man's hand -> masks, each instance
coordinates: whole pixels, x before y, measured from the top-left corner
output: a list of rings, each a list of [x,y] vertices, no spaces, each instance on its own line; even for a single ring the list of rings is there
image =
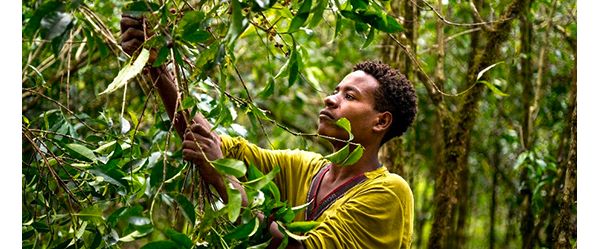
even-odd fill
[[[121,42],[121,46],[124,51],[131,56],[139,50],[141,46],[144,42],[149,34],[148,30],[144,30],[144,21],[143,17],[135,17],[123,14],[120,22],[121,30],[121,34],[120,38]],[[148,61],[149,65],[155,61],[157,54],[155,50],[151,48],[150,53],[150,57]]]
[[[201,174],[204,180],[211,184],[220,179],[219,173],[209,164],[208,160],[212,161],[223,157],[223,155],[220,147],[221,143],[220,139],[216,133],[211,131],[210,123],[204,119],[200,120],[196,119],[196,123],[192,124],[184,135],[183,148],[183,158],[192,162],[201,167]]]
[[[138,50],[145,40],[144,26],[142,17],[138,18],[130,16],[123,14],[120,22],[121,30],[121,45],[123,49],[127,54],[131,55]]]

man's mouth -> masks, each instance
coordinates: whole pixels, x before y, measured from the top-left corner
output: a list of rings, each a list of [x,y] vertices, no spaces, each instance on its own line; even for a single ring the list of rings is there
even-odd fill
[[[325,110],[322,110],[319,114],[319,118],[327,118],[325,119],[335,120],[335,118],[332,114]]]

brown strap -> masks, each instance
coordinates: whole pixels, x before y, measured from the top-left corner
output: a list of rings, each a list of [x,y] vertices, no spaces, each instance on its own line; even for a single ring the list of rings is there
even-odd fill
[[[323,177],[331,167],[331,163],[321,169],[316,175],[313,179],[307,198],[307,203],[311,200],[315,202],[308,206],[305,215],[305,220],[315,220],[328,208],[338,199],[344,195],[348,190],[357,185],[361,183],[368,178],[362,173],[343,183],[326,196],[324,200],[320,203],[316,200],[316,196],[320,188]]]

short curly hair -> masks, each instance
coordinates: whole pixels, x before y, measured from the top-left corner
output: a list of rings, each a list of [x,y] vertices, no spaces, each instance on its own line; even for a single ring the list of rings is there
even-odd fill
[[[378,81],[379,86],[375,92],[375,104],[374,109],[380,112],[389,111],[392,115],[392,123],[390,128],[383,137],[382,144],[397,136],[401,136],[411,125],[415,118],[417,111],[417,99],[415,91],[410,81],[403,74],[386,64],[379,61],[365,61],[354,66],[352,71],[362,71],[374,77]]]

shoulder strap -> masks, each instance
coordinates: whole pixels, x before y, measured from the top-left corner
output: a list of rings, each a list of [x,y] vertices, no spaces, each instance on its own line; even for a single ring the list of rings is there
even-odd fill
[[[319,171],[313,180],[307,199],[307,203],[310,200],[315,201],[309,205],[305,213],[305,220],[315,220],[337,200],[345,194],[349,190],[353,187],[361,183],[367,179],[367,178],[364,174],[360,174],[347,181],[335,189],[320,203],[316,199],[316,194],[320,186],[323,177],[328,170],[331,166],[331,164]]]

